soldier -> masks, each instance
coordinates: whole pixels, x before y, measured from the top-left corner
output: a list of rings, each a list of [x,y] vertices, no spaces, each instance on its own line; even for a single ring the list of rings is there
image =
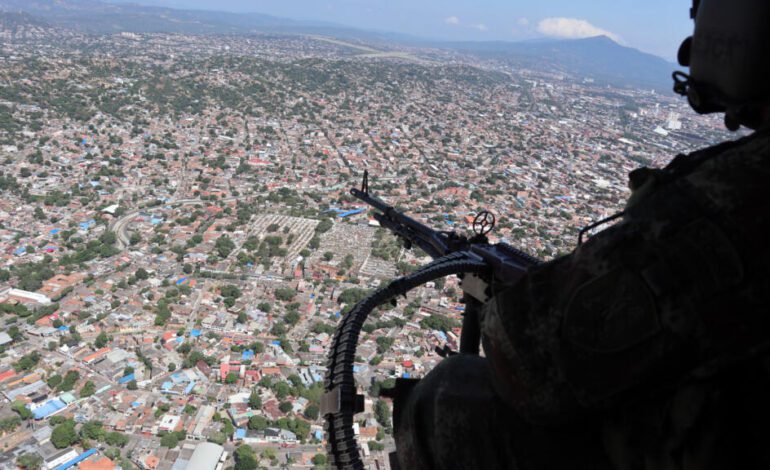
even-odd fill
[[[770,355],[766,349],[770,338],[770,205],[767,201],[770,179],[770,31],[764,28],[770,17],[770,3],[765,0],[704,0],[694,2],[695,33],[680,48],[679,61],[690,68],[691,76],[675,73],[676,91],[685,95],[698,113],[724,112],[726,125],[733,131],[742,125],[757,131],[745,138],[675,158],[665,169],[639,169],[630,174],[631,195],[620,222],[596,235],[568,255],[532,269],[520,283],[497,293],[482,311],[483,344],[486,358],[457,355],[444,361],[416,386],[401,410],[395,437],[402,469],[503,468],[530,469],[703,469],[770,468]]]

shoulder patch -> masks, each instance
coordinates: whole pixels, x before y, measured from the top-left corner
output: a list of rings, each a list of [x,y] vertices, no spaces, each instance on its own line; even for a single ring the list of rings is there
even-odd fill
[[[641,277],[625,268],[619,268],[589,281],[578,288],[568,304],[562,330],[564,338],[576,346],[589,351],[604,353],[621,351],[634,346],[657,333],[661,329],[653,297]]]

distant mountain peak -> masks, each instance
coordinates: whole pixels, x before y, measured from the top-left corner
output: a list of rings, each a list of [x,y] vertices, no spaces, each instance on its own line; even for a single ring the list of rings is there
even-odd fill
[[[606,35],[600,35],[578,39],[579,41],[592,42],[596,43],[605,44],[620,45],[618,42]]]
[[[555,71],[580,79],[590,78],[598,83],[624,87],[651,89],[665,93],[671,93],[671,72],[676,66],[661,58],[618,43],[608,36],[597,36],[581,39],[554,39],[542,41],[481,43],[460,43],[455,45],[457,49],[482,57],[490,58],[505,62],[514,67]]]

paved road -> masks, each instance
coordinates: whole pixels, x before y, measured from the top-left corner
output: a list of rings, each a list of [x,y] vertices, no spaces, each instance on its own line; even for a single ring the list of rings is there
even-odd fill
[[[110,229],[116,233],[118,247],[122,250],[127,249],[130,244],[128,233],[127,234],[128,228],[133,219],[142,212],[152,208],[147,208],[143,209],[135,209],[125,214],[110,225]],[[165,204],[174,206],[194,204],[204,204],[204,202],[198,198],[188,198],[184,199],[179,199]],[[230,198],[221,199],[226,202],[241,199],[238,197],[228,197]]]

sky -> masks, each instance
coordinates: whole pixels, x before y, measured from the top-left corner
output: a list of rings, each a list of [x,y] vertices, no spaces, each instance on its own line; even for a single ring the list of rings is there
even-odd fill
[[[689,17],[690,0],[425,0],[131,0],[136,3],[171,7],[261,13],[293,19],[330,22],[365,29],[402,33],[427,38],[447,40],[493,40],[514,41],[547,37],[562,38],[579,38],[604,34],[627,46],[673,60],[680,42],[692,32],[692,23]]]

